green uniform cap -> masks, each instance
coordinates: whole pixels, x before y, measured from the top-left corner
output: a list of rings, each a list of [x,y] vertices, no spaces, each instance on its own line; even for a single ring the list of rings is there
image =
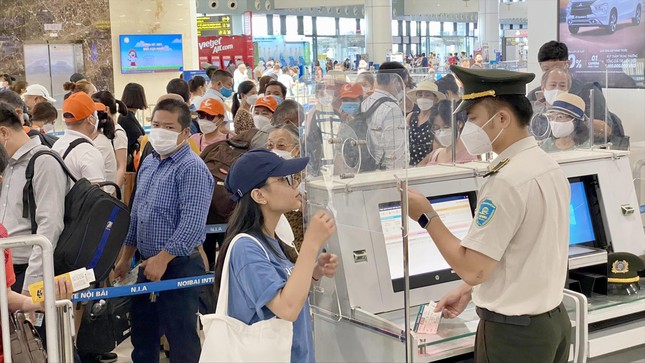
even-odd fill
[[[641,258],[633,254],[625,252],[617,252],[608,254],[608,283],[612,284],[625,284],[638,283],[640,278],[638,272],[645,269],[645,264]]]
[[[493,97],[503,95],[526,95],[526,84],[530,82],[535,78],[535,74],[503,70],[489,69],[472,69],[451,65],[450,68],[456,77],[463,83],[464,93],[462,100],[455,113],[467,110],[469,108],[485,97]]]

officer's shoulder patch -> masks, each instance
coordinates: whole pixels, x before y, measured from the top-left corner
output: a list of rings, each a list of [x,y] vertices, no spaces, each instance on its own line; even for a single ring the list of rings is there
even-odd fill
[[[493,201],[489,199],[484,199],[480,204],[475,217],[477,226],[481,227],[487,225],[491,221],[495,214],[497,208]]]

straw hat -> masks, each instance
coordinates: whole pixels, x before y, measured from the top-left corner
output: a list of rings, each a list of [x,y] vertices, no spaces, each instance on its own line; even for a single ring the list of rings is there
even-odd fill
[[[580,119],[584,118],[585,103],[583,99],[578,96],[574,94],[568,93],[560,93],[556,98],[553,104],[549,109],[549,111],[554,112],[561,112],[569,115],[575,118]]]
[[[416,102],[417,96],[417,91],[430,91],[436,96],[438,100],[442,100],[446,98],[446,97],[443,93],[439,92],[437,85],[432,81],[428,80],[424,80],[417,84],[416,88],[407,92],[407,96],[414,102]]]

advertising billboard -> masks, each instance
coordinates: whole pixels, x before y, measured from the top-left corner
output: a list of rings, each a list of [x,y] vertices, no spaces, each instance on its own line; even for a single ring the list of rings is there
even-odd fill
[[[644,88],[645,37],[645,26],[642,21],[643,0],[559,0],[559,41],[563,42],[568,45],[570,65],[577,77],[589,81],[595,81],[606,87],[617,88]]]

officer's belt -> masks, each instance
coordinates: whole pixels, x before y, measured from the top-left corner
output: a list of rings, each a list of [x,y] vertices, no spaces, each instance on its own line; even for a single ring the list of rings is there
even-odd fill
[[[498,323],[520,326],[528,326],[531,324],[531,320],[546,315],[550,316],[557,311],[561,311],[565,308],[562,303],[553,309],[544,313],[535,315],[519,315],[509,316],[494,312],[484,308],[476,307],[476,312],[480,319],[487,321]]]

